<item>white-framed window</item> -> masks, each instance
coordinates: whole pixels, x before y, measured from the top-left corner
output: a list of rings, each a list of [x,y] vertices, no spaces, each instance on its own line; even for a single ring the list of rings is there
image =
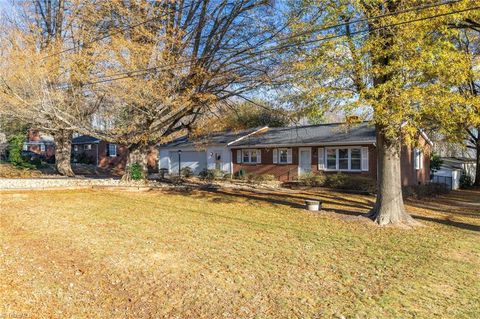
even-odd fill
[[[350,162],[349,153],[349,149],[344,148],[340,148],[339,150],[338,148],[338,169],[341,170],[349,170],[350,168]]]
[[[414,168],[415,170],[419,170],[423,169],[423,164],[424,160],[423,158],[423,154],[422,150],[418,148],[414,148]]]
[[[45,144],[40,144],[40,150],[41,152],[45,152],[46,148]]]
[[[288,162],[288,149],[279,149],[278,152],[278,163],[283,164],[287,164]]]
[[[273,157],[273,163],[276,164],[291,164],[292,162],[292,149],[290,148],[275,148],[272,155]]]
[[[337,170],[337,149],[332,148],[328,148],[326,153],[327,163],[327,170]]]
[[[361,170],[362,168],[362,150],[359,148],[354,148],[350,149],[350,169],[353,170]]]
[[[319,165],[319,169],[324,169],[332,171],[368,171],[368,147],[339,147],[337,148],[331,147],[324,149],[319,149],[319,159],[318,161]]]
[[[108,144],[108,156],[112,157],[116,157],[117,155],[117,145],[115,144]]]
[[[243,163],[252,164],[261,163],[261,151],[257,149],[246,149],[241,151],[242,153],[242,161]]]
[[[84,146],[84,150],[91,150],[92,149],[92,145],[90,144],[85,144]]]

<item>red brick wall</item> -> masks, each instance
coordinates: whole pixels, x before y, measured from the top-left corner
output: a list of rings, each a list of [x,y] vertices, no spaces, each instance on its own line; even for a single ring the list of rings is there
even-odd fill
[[[423,152],[423,168],[418,170],[414,169],[414,147],[406,145],[402,147],[401,164],[401,172],[402,184],[403,186],[412,185],[425,184],[429,182],[430,178],[430,157],[432,149],[431,145],[421,136],[419,139],[419,147]]]
[[[46,159],[48,159],[52,158],[55,154],[55,147],[53,143],[49,143],[51,144],[45,144],[45,151],[42,152],[41,149],[40,145],[36,144],[31,145],[27,145],[27,150],[32,152],[38,154],[44,155]],[[30,129],[27,133],[27,138],[26,142],[40,142],[41,140],[41,135],[39,131],[37,130]]]
[[[292,147],[292,164],[273,164],[273,148],[265,148],[261,149],[262,164],[253,164],[237,163],[237,153],[241,149],[236,149],[232,150],[233,161],[233,173],[236,174],[242,169],[248,173],[261,174],[272,174],[281,181],[290,181],[298,178],[298,155],[299,147]],[[366,176],[373,178],[376,178],[377,171],[376,166],[376,156],[375,147],[372,145],[359,145],[369,147],[369,171],[361,172],[343,172],[347,174]],[[312,173],[318,172],[318,147],[322,146],[315,146],[311,147],[312,153]],[[333,174],[337,172],[324,172],[327,174]],[[334,147],[342,147],[342,145],[337,146],[331,146]]]
[[[117,156],[112,156],[108,155],[108,143],[102,140],[99,144],[99,159],[98,166],[102,168],[109,169],[116,169],[121,171],[125,170],[128,151],[127,146],[117,145]]]
[[[95,163],[97,156],[97,146],[98,148],[98,167],[105,169],[116,170],[120,172],[124,171],[126,167],[127,158],[128,152],[128,147],[121,145],[117,145],[117,156],[111,156],[107,155],[108,151],[108,143],[103,141],[98,144],[91,144],[93,149],[89,150],[85,150],[84,147],[85,144],[78,144],[78,152],[76,152],[77,155],[84,154],[93,159],[93,163]],[[154,172],[158,171],[157,159],[158,157],[157,152],[157,148],[154,146],[152,146],[148,155],[147,161],[150,172]]]

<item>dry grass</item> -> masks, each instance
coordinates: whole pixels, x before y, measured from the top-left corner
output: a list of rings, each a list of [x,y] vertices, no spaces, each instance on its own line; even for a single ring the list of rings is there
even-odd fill
[[[39,171],[34,169],[21,168],[18,168],[10,164],[2,163],[0,163],[0,178],[31,178],[40,177],[43,173]]]
[[[82,191],[0,192],[1,214],[0,241],[0,317],[65,318],[339,318],[477,318],[480,311],[480,192],[458,192],[431,202],[409,202],[409,210],[427,226],[411,230],[378,227],[355,215],[369,210],[373,197],[321,191],[315,192],[256,193],[225,190],[221,192],[164,193],[156,192],[145,193]],[[317,214],[298,209],[303,198],[323,199],[328,212]]]

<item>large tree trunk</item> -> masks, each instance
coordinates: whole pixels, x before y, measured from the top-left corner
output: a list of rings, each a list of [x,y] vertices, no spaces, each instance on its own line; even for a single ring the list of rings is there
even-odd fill
[[[402,224],[413,225],[415,222],[411,216],[407,213],[403,203],[401,177],[401,143],[398,141],[390,141],[383,135],[381,127],[376,127],[376,134],[378,159],[377,194],[376,202],[374,207],[370,212],[368,216],[382,226],[390,224]]]
[[[61,175],[71,177],[75,176],[71,166],[72,136],[72,132],[67,130],[60,130],[54,133],[55,147],[55,163],[57,172]]]
[[[143,144],[134,144],[129,146],[128,151],[125,175],[122,178],[123,181],[128,181],[132,180],[132,169],[133,165],[138,165],[141,172],[141,179],[146,180],[148,173],[148,161],[149,145]]]
[[[477,137],[478,135],[476,142],[476,172],[475,177],[474,186],[479,187],[480,187],[480,127],[478,128]]]

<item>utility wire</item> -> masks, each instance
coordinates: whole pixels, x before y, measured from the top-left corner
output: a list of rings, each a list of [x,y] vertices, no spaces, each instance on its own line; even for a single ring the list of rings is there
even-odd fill
[[[145,75],[153,71],[160,71],[172,69],[172,67],[190,63],[194,60],[189,59],[187,60],[177,62],[164,67],[154,67],[134,70],[118,73],[103,77],[98,78],[98,81],[87,82],[83,85],[92,85],[110,82]],[[404,25],[427,20],[466,12],[480,9],[480,6],[434,15],[415,19],[408,20],[375,28],[358,30],[350,33],[350,36],[359,35],[359,34],[382,30],[392,27]],[[346,34],[342,34],[338,35],[335,35],[313,40],[306,41],[301,45],[305,45],[327,41],[347,36]],[[263,50],[256,52],[256,55],[270,52],[271,53],[276,53],[277,51],[289,48],[293,46],[298,47],[298,44],[289,44]],[[203,60],[206,57],[202,57]]]
[[[109,32],[92,40],[77,46],[75,44],[74,46],[46,56],[40,59],[42,60],[50,58],[54,56],[60,55],[64,53],[68,52],[81,48],[85,47],[94,43],[108,38],[116,34],[122,33],[124,32],[141,26],[157,20],[162,18],[168,14],[167,12],[166,12],[162,14],[162,15],[154,17],[150,19],[145,20],[136,24],[119,29],[112,31],[114,32]],[[187,7],[187,6],[184,7],[180,9],[183,9]]]

